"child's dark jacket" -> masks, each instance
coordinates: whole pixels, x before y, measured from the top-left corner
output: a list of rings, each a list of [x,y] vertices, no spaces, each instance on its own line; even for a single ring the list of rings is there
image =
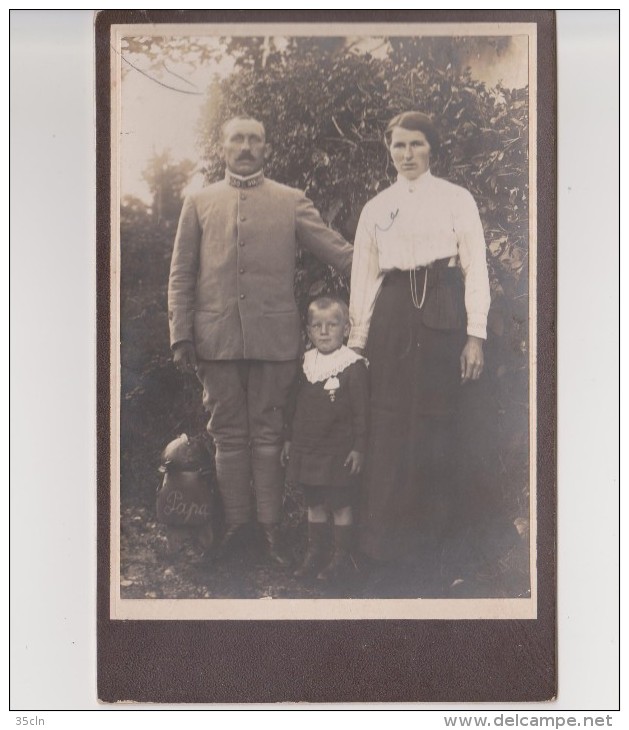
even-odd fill
[[[293,416],[288,428],[287,439],[291,441],[290,459],[287,471],[287,479],[292,482],[316,486],[346,486],[355,482],[344,462],[352,450],[364,453],[366,448],[368,421],[368,374],[365,360],[361,358],[318,382],[309,382],[302,370],[298,383]]]

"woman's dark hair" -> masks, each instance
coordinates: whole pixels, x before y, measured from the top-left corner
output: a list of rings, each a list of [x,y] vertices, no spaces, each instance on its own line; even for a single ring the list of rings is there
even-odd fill
[[[388,147],[391,144],[392,132],[395,127],[399,127],[408,130],[419,131],[423,132],[430,146],[431,154],[437,154],[440,144],[439,135],[435,125],[430,117],[422,112],[408,111],[395,116],[389,123],[385,131],[385,142]]]

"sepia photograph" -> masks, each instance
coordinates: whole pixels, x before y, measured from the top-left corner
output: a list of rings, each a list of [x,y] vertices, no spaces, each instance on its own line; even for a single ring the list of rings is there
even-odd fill
[[[537,39],[535,23],[268,23],[111,24],[110,29],[110,350],[110,615],[112,619],[534,619],[537,615]]]

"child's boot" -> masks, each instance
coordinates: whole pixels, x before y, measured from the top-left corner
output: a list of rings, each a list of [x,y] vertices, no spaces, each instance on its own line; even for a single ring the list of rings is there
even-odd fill
[[[352,557],[352,549],[353,525],[335,525],[334,530],[334,551],[331,559],[327,566],[316,576],[318,580],[330,583],[335,583],[356,575],[357,568]]]
[[[293,575],[298,578],[301,578],[314,576],[323,564],[327,552],[328,532],[328,526],[327,522],[308,522],[308,539],[306,552],[301,565],[294,571]]]

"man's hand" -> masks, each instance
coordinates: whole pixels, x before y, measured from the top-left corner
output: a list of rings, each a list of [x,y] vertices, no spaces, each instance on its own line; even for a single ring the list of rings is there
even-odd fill
[[[349,454],[345,461],[344,466],[350,469],[350,475],[356,475],[360,473],[362,469],[364,461],[364,455],[360,452],[352,450]]]
[[[183,373],[195,373],[197,370],[197,363],[195,349],[193,343],[189,341],[181,341],[174,346],[173,351],[173,361],[176,368]]]
[[[464,384],[471,380],[478,380],[483,370],[484,365],[483,344],[483,339],[469,335],[460,357],[461,377],[461,384]]]
[[[286,441],[283,446],[280,457],[281,465],[286,468],[290,459],[291,441]]]

